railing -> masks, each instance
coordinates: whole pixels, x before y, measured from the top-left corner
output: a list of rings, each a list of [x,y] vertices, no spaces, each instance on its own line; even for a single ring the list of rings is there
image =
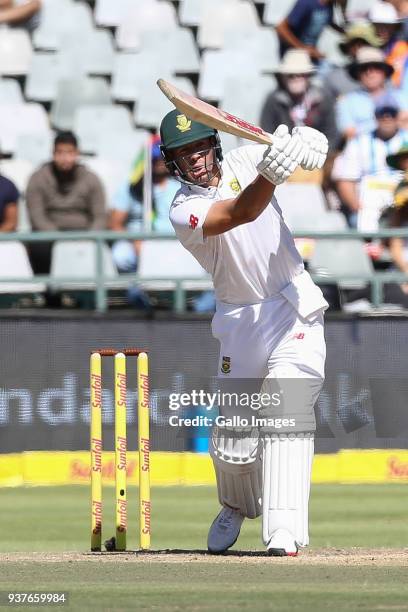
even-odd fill
[[[96,311],[105,312],[107,308],[107,288],[123,287],[125,281],[138,281],[138,273],[122,275],[115,278],[105,276],[103,269],[103,244],[108,241],[114,241],[119,239],[140,240],[171,240],[178,239],[172,234],[137,232],[89,231],[67,231],[61,232],[24,232],[0,233],[0,241],[18,241],[23,243],[38,242],[53,242],[59,240],[77,241],[82,240],[93,240],[96,244],[96,266],[95,273],[91,278],[65,277],[58,278],[50,275],[35,275],[31,279],[23,278],[0,278],[0,282],[13,283],[18,283],[31,281],[45,283],[53,288],[63,283],[90,283],[94,284]],[[313,279],[318,283],[324,284],[348,281],[365,281],[371,285],[371,300],[374,306],[378,307],[382,302],[383,284],[393,282],[399,283],[408,282],[408,274],[397,272],[387,272],[375,271],[371,274],[325,275],[312,274]],[[296,232],[292,235],[296,238],[323,239],[374,239],[399,237],[408,239],[408,227],[399,229],[386,229],[376,232],[367,232],[363,233],[352,230],[344,232],[334,231],[318,231]],[[185,282],[196,280],[196,278],[165,278],[159,277],[143,278],[143,281],[170,281],[174,283],[174,311],[184,312],[186,304],[186,291],[184,287]]]

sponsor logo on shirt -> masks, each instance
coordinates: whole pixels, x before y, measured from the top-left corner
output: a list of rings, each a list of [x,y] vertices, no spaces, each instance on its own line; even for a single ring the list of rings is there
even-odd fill
[[[224,374],[229,374],[231,370],[231,358],[227,356],[223,356],[222,358],[222,362],[221,369]]]
[[[293,338],[295,339],[302,340],[304,339],[305,335],[303,332],[299,332],[299,333],[294,334]]]
[[[189,220],[189,227],[194,230],[195,230],[198,224],[199,220],[199,218],[191,214]]]
[[[238,193],[241,191],[241,187],[238,180],[235,178],[231,180],[229,184],[231,189],[234,193]]]
[[[191,128],[191,120],[190,120],[183,114],[179,115],[177,115],[177,123],[176,128],[180,130],[183,133],[190,130]]]

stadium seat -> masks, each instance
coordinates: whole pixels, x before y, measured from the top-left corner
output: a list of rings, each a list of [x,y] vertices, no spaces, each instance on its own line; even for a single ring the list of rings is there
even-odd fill
[[[178,28],[162,32],[152,32],[142,35],[142,48],[145,53],[150,53],[158,55],[162,62],[166,62],[172,72],[180,74],[198,73],[200,68],[200,62],[198,50],[192,32],[186,28]]]
[[[4,104],[23,103],[24,101],[20,86],[17,80],[8,78],[9,79],[4,79],[0,78],[0,105]]]
[[[13,29],[2,26],[0,28],[0,76],[23,76],[27,74],[30,66],[32,54],[32,48],[29,35],[24,29]]]
[[[357,278],[339,281],[338,286],[342,289],[358,289],[364,287],[368,281],[364,281],[358,279],[359,276],[370,276],[374,273],[372,263],[365,249],[363,241],[359,240],[346,240],[320,239],[316,241],[314,252],[309,261],[309,268],[312,273],[327,277],[328,282],[336,276],[345,276],[350,275]]]
[[[85,74],[92,75],[110,75],[113,70],[115,54],[113,37],[110,32],[103,30],[91,31],[85,38],[81,38],[77,37],[76,32],[70,32],[62,36],[61,41],[62,41],[60,54],[62,57],[67,56],[73,56],[77,63]]]
[[[301,214],[303,218],[307,217],[313,219],[314,221],[327,212],[326,201],[322,190],[319,184],[297,183],[286,182],[276,188],[276,196],[285,220],[294,219],[296,216]]]
[[[23,244],[17,241],[10,241],[6,242],[0,242],[0,293],[5,294],[40,293],[45,292],[45,285],[42,283],[34,282],[33,277],[33,273],[26,249]],[[2,281],[8,278],[22,278],[21,282],[9,283]]]
[[[143,51],[137,54],[125,53],[116,54],[116,56],[111,88],[112,96],[115,100],[128,101],[135,101],[141,94],[146,82],[155,82],[160,77],[171,79],[173,73],[159,54]]]
[[[141,38],[142,34],[159,31],[164,32],[178,27],[175,8],[171,3],[164,0],[157,1],[153,0],[144,1],[133,6],[129,11],[125,13],[116,31],[115,37],[118,48],[122,50],[133,51],[137,51],[141,49]]]
[[[64,79],[59,81],[57,89],[57,96],[53,103],[51,108],[50,119],[53,126],[61,130],[72,129],[74,125],[74,119],[76,111],[81,107],[87,105],[92,105],[95,107],[98,105],[110,105],[111,100],[110,95],[110,91],[105,79],[98,77],[92,78],[84,77],[86,78]]]
[[[95,153],[98,148],[98,144],[100,137],[101,131],[111,132],[119,140],[122,135],[132,130],[132,125],[130,112],[124,106],[102,105],[85,105],[78,108],[75,114],[73,129],[78,137],[81,151],[88,153]]]
[[[232,30],[246,32],[250,31],[254,32],[258,32],[260,25],[257,13],[253,4],[245,0],[240,1],[232,0],[225,2],[217,7],[216,16],[216,20],[214,17],[214,8],[206,6],[198,32],[197,42],[200,48],[208,48],[215,49],[224,47],[224,38],[226,30]]]
[[[129,173],[129,168],[122,163],[121,160],[116,160],[113,157],[109,158],[95,157],[83,158],[82,160],[85,165],[99,177],[104,187],[107,200],[107,206],[109,207],[117,190],[124,181],[127,180]]]
[[[206,0],[204,3],[203,0],[184,0],[180,1],[179,14],[180,23],[185,26],[194,27],[198,26],[201,24],[204,14],[207,9],[212,9],[215,15],[218,8],[228,0]]]
[[[60,289],[77,289],[88,290],[95,288],[95,283],[82,280],[94,277],[96,270],[97,255],[96,244],[92,241],[87,240],[75,241],[59,240],[54,243],[52,250],[50,274],[52,278],[52,285]],[[118,275],[117,271],[113,262],[110,249],[106,244],[103,244],[103,260],[102,264],[104,275],[110,279],[115,279]],[[64,280],[64,277],[67,278],[74,280]]]
[[[37,52],[33,55],[29,71],[26,82],[25,93],[27,99],[42,102],[49,102],[54,100],[57,96],[58,84],[61,79],[78,78],[85,75],[85,69],[83,65],[78,63],[78,57],[67,54],[62,54],[58,53],[54,54]]]
[[[124,16],[132,6],[134,0],[96,0],[95,11],[95,21],[98,26],[109,27],[118,27]]]
[[[97,139],[95,154],[105,159],[112,159],[119,160],[123,167],[130,171],[130,169],[139,153],[140,149],[144,147],[149,134],[146,130],[129,130],[125,133],[122,133],[119,139],[114,132],[108,131],[102,131]]]
[[[263,105],[268,94],[274,89],[276,82],[273,77],[256,75],[252,76],[247,74],[242,77],[228,77],[225,81],[225,92],[220,104],[221,108],[251,123],[258,125]]]
[[[254,59],[246,53],[233,50],[205,50],[202,56],[202,66],[199,79],[198,90],[199,97],[213,101],[220,101],[226,93],[225,82],[228,78],[233,77],[238,78],[245,74],[251,74],[255,76],[258,72],[254,68]]]
[[[182,279],[186,277],[191,279],[182,283],[185,289],[196,290],[204,290],[212,288],[212,283],[209,275],[182,245],[179,241],[173,240],[145,240],[142,244],[137,275],[138,284],[144,289],[154,291],[175,290],[176,284],[173,279]]]
[[[36,168],[34,166],[30,161],[21,159],[7,159],[1,161],[0,168],[2,174],[14,182],[21,194],[24,194],[26,190],[27,184],[29,179]]]
[[[244,141],[238,137],[231,134],[220,132],[220,135],[223,153],[227,153],[227,152],[240,146],[243,144],[248,144],[248,141]]]
[[[52,145],[53,135],[51,130],[38,133],[20,133],[17,138],[15,153],[15,159],[27,161],[36,167],[50,159],[52,152]]]
[[[44,109],[41,105],[34,103],[27,104],[17,104],[1,105],[0,110],[0,127],[1,149],[3,153],[9,154],[13,154],[16,149],[19,135],[23,133],[41,133],[49,131],[48,117]]]
[[[66,33],[74,32],[76,37],[81,40],[86,38],[94,30],[92,10],[89,5],[83,2],[73,2],[70,0],[54,0],[46,3],[44,9],[39,27],[35,31],[33,35],[33,43],[36,49],[51,50],[55,51],[61,49],[62,45],[62,39]]]
[[[268,28],[263,27],[255,30],[250,29],[246,31],[230,29],[226,30],[224,34],[224,49],[239,52],[245,52],[254,58],[254,67],[261,72],[270,73],[274,73],[279,62],[279,44],[278,37],[275,31]],[[251,75],[244,74],[244,78]]]
[[[163,116],[175,107],[161,92],[157,86],[155,81],[147,81],[135,105],[134,114],[135,124],[148,128],[158,129]],[[172,83],[187,93],[194,95],[195,91],[190,80],[182,77],[172,77]]]
[[[265,4],[263,18],[263,22],[267,25],[276,25],[286,17],[295,4],[296,0],[268,0]]]

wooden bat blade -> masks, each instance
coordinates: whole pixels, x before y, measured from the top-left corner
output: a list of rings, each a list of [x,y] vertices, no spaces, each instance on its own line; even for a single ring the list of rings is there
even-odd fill
[[[164,79],[158,79],[157,84],[163,93],[174,105],[178,110],[189,118],[200,122],[212,128],[235,135],[236,136],[264,144],[271,144],[272,140],[270,134],[264,131],[261,127],[255,126],[229,113],[219,109],[203,101],[180,90]]]

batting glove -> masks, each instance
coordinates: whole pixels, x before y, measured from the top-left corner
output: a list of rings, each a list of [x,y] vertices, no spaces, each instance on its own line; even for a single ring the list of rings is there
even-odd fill
[[[307,148],[300,136],[296,134],[290,135],[287,125],[281,124],[272,135],[273,143],[266,149],[263,159],[257,166],[258,173],[275,185],[283,183],[295,170],[301,161],[304,159]]]
[[[292,131],[292,135],[297,135],[300,137],[307,147],[305,155],[300,164],[303,169],[309,171],[322,168],[326,159],[328,151],[328,141],[325,135],[319,131],[313,128],[304,126],[306,127],[295,127]]]

